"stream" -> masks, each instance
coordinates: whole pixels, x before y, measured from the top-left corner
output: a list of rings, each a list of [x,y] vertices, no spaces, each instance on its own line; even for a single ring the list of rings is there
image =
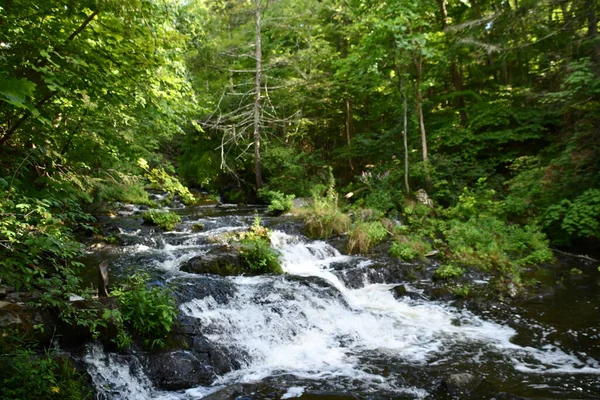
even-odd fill
[[[136,352],[110,353],[97,344],[88,345],[83,360],[101,399],[197,399],[201,398],[276,399],[465,399],[599,399],[600,391],[600,277],[595,265],[575,265],[585,273],[580,279],[566,279],[561,290],[547,298],[513,306],[490,305],[476,310],[466,302],[434,300],[426,294],[431,280],[410,280],[401,274],[382,274],[373,266],[403,264],[396,260],[343,255],[327,242],[309,240],[301,234],[299,223],[288,217],[268,217],[259,209],[263,224],[273,229],[272,244],[280,253],[284,275],[222,277],[181,272],[180,265],[218,245],[218,238],[222,233],[247,229],[254,220],[255,207],[174,207],[183,219],[176,231],[165,233],[154,227],[143,225],[137,207],[126,205],[116,218],[102,218],[100,224],[120,238],[120,245],[102,247],[91,252],[84,261],[91,266],[108,259],[112,281],[123,279],[134,271],[147,271],[155,284],[172,286],[177,299],[181,324],[192,346],[177,353],[206,364],[204,385],[165,390],[153,378],[153,362]],[[448,375],[466,373],[476,378],[467,393],[456,394],[441,385]],[[216,397],[215,393],[234,387],[240,389],[229,397]],[[407,290],[403,296],[395,295],[394,288],[401,284]],[[201,233],[191,230],[196,223],[205,225]],[[90,266],[90,282],[95,278],[95,269]],[[487,286],[486,279],[476,283]]]

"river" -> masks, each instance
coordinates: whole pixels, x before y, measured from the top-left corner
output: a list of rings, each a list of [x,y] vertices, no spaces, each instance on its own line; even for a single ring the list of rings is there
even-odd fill
[[[463,399],[600,399],[600,290],[596,266],[576,265],[584,271],[584,279],[566,279],[563,288],[547,298],[518,305],[491,304],[487,307],[474,308],[466,301],[433,300],[426,290],[432,283],[426,280],[404,280],[402,276],[378,278],[372,266],[401,264],[395,260],[343,255],[327,242],[310,240],[300,234],[299,224],[286,217],[270,217],[259,211],[264,225],[273,227],[272,244],[281,254],[284,275],[222,277],[190,274],[178,270],[184,262],[217,246],[219,234],[246,229],[255,220],[253,207],[196,207],[175,209],[184,220],[175,232],[164,233],[142,224],[138,208],[127,206],[118,217],[100,220],[104,227],[120,238],[120,246],[109,246],[91,252],[86,261],[92,266],[103,260],[109,260],[113,281],[123,278],[135,270],[149,271],[155,284],[169,284],[176,292],[181,323],[194,327],[195,338],[222,358],[210,384],[168,391],[157,387],[136,353],[121,354],[107,352],[97,344],[89,345],[84,360],[96,386],[99,399],[199,399],[237,384],[247,384],[229,398],[250,399]],[[469,374],[474,380],[463,393],[448,391],[442,383],[452,374]],[[396,296],[393,289],[401,283],[407,291],[404,296]],[[194,224],[204,224],[202,232],[191,231]],[[545,276],[554,279],[557,270],[550,269]],[[189,356],[199,357],[194,347],[187,350]],[[479,280],[477,285],[487,285],[486,280]]]

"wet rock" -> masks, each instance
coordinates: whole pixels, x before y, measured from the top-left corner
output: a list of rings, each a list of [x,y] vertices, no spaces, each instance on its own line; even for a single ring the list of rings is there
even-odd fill
[[[204,400],[232,400],[240,398],[247,398],[246,396],[252,395],[255,390],[256,386],[255,384],[234,384],[205,397],[204,396]]]
[[[470,392],[476,388],[479,384],[481,380],[477,377],[469,373],[458,373],[456,374],[452,374],[446,377],[442,381],[442,387],[450,393],[455,394],[462,393],[466,393]]]
[[[404,285],[398,285],[391,289],[391,291],[395,298],[399,298],[407,296],[408,292],[408,291]]]
[[[35,338],[41,345],[46,346],[50,344],[57,325],[57,318],[51,314],[27,305],[14,303],[7,301],[0,301],[0,326],[4,329],[10,328],[15,330],[25,337],[30,338]],[[9,295],[17,295],[12,293]]]
[[[177,350],[169,352],[156,354],[147,354],[142,357],[144,366],[148,376],[158,388],[169,390],[179,390],[201,385],[206,386],[211,384],[215,378],[215,374],[205,360],[200,360],[193,354],[189,351]]]
[[[240,250],[240,246],[221,246],[210,250],[207,254],[195,257],[191,259],[182,265],[181,271],[199,274],[212,274],[224,276],[238,275],[249,272],[241,265]]]
[[[195,336],[193,339],[192,350],[193,354],[207,367],[217,375],[223,375],[233,370],[241,368],[241,366],[236,357],[231,356],[226,350],[215,344],[214,344],[202,336]]]
[[[172,282],[174,293],[180,304],[195,299],[202,299],[211,295],[218,304],[227,304],[231,298],[236,294],[236,286],[231,282],[222,278],[207,276],[203,276],[192,279],[183,278]]]

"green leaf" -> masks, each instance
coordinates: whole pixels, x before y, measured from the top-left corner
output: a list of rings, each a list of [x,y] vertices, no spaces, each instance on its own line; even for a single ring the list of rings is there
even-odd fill
[[[18,108],[25,109],[29,107],[26,105],[27,97],[32,97],[36,86],[33,82],[23,78],[19,79],[7,79],[0,75],[0,100],[8,103]]]

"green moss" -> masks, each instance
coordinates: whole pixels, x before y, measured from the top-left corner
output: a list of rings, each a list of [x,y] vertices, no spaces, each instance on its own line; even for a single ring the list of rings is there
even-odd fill
[[[205,229],[205,225],[201,223],[198,223],[193,225],[192,226],[191,228],[192,232],[200,232],[204,230]]]

